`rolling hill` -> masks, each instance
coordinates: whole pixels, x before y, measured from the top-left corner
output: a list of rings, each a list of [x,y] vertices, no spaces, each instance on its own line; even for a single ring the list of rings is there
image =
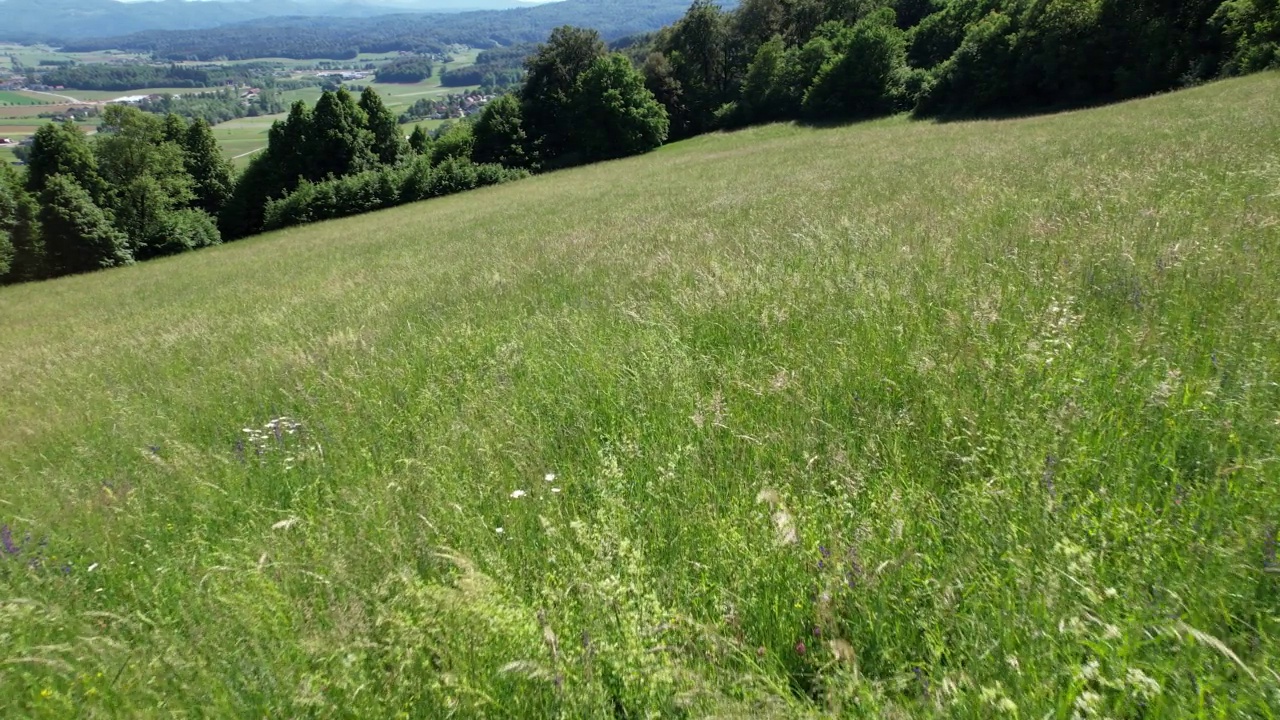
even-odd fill
[[[480,48],[544,41],[555,27],[571,25],[596,29],[607,40],[658,29],[680,18],[690,5],[686,0],[564,0],[515,10],[465,12],[450,15],[398,14],[364,18],[315,17],[274,17],[196,31],[158,30],[113,37],[98,37],[65,43],[65,51],[120,49],[150,53],[158,58],[178,60],[245,59],[259,57],[353,57],[357,52],[433,51],[454,43]],[[729,1],[723,5],[729,8],[737,4]]]
[[[528,7],[530,3],[520,0],[374,0],[370,2],[355,0],[160,0],[137,2],[121,2],[117,0],[0,0],[0,41],[67,41],[85,38],[120,35],[150,30],[195,30],[278,16],[322,16],[352,18],[409,12],[426,13],[444,13],[485,10],[501,10]]]
[[[1041,117],[943,124],[895,119],[830,128],[777,125],[695,138],[651,153],[346,220],[307,226],[124,269],[0,289],[0,476],[0,634],[11,648],[0,669],[0,715],[41,717],[150,715],[424,717],[1123,717],[1268,716],[1280,710],[1280,563],[1276,556],[1280,497],[1280,75],[1269,73],[1103,108]]]

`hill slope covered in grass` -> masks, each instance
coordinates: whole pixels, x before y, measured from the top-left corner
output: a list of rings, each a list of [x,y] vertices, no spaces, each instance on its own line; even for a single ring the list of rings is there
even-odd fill
[[[1280,577],[1276,551],[1280,485],[1280,76],[1268,74],[1096,110],[1047,117],[941,125],[897,119],[831,129],[771,126],[677,143],[650,154],[369,215],[281,232],[172,259],[0,291],[1,473],[0,633],[9,649],[0,670],[3,716],[146,716],[180,711],[214,716],[507,717],[776,716],[1109,717],[1266,716],[1280,711]]]

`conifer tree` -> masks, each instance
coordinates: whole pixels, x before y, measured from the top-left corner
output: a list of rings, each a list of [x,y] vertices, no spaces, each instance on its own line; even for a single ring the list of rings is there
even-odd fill
[[[195,195],[193,206],[215,216],[219,213],[230,197],[233,185],[232,164],[224,157],[208,123],[203,119],[198,119],[186,128],[182,139],[185,167],[194,182],[193,190]]]
[[[420,125],[415,125],[414,129],[410,135],[408,141],[408,145],[413,152],[419,155],[430,155],[431,149],[431,141],[430,137]]]
[[[323,93],[311,116],[310,159],[310,171],[305,177],[314,181],[361,172],[374,166],[377,162],[372,150],[374,136],[367,128],[367,118],[345,87]]]
[[[382,164],[394,165],[406,154],[406,143],[396,118],[386,107],[377,92],[372,87],[368,87],[362,92],[358,105],[365,115],[367,122],[366,126],[372,135],[372,150]]]

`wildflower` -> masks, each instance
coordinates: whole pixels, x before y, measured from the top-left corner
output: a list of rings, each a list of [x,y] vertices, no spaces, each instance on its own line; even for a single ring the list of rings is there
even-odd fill
[[[547,473],[544,477],[545,482],[553,482],[558,476],[554,473]]]
[[[766,650],[764,646],[758,646],[756,653],[757,657],[763,659],[766,654]]]
[[[830,551],[827,547],[820,545],[819,550],[820,554],[825,558],[830,558]]]
[[[7,525],[0,525],[0,545],[5,553],[11,555],[17,555],[20,551],[20,547],[14,544],[12,537],[12,532],[10,527]]]
[[[551,487],[551,492],[557,494],[561,492],[561,488],[557,487],[553,487],[552,489]]]
[[[820,627],[816,626],[813,629],[812,633],[815,638],[821,638],[822,633]]]
[[[497,527],[495,530],[496,534],[500,535],[505,534],[505,531],[503,527]]]
[[[1159,683],[1139,669],[1135,668],[1129,668],[1126,673],[1126,681],[1133,689],[1133,693],[1143,699],[1150,700],[1161,694],[1162,689]]]
[[[803,641],[798,641],[795,646],[795,652],[799,655],[803,656],[806,653],[807,649]]]
[[[510,492],[510,497],[513,499],[517,499],[523,497],[527,494],[526,491],[519,489]]]
[[[1083,691],[1076,699],[1074,704],[1077,709],[1077,715],[1085,717],[1097,717],[1099,713],[1099,707],[1102,701],[1102,697],[1097,693],[1089,691]]]

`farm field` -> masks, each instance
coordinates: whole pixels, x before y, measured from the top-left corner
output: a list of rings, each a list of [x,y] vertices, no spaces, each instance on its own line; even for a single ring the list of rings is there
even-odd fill
[[[41,61],[65,62],[71,61],[87,63],[104,62],[145,61],[145,56],[121,51],[107,51],[87,53],[64,53],[46,45],[23,45],[11,43],[0,43],[0,65],[7,69],[13,69],[13,58],[18,59],[23,66],[30,67],[39,66]]]
[[[339,221],[306,226],[132,267],[0,290],[0,475],[10,480],[0,510],[0,629],[9,653],[0,671],[0,717],[84,716],[349,717],[1270,717],[1280,713],[1280,559],[1280,342],[1280,75],[1271,73],[1088,111],[1008,120],[936,124],[898,118],[832,128],[774,125],[699,137],[646,154]]]
[[[44,103],[40,100],[21,92],[5,91],[0,91],[0,106],[23,106],[39,104]]]
[[[64,99],[71,98],[86,103],[97,103],[131,95],[168,94],[187,94],[203,90],[187,88],[140,88],[124,91],[60,90],[43,93],[28,92],[10,93],[0,92],[0,121],[11,120],[27,123],[46,121],[37,119],[36,114],[62,112],[76,106]],[[437,75],[421,83],[409,84],[371,83],[383,97],[388,106],[397,115],[422,98],[442,97],[447,94],[465,92],[475,88],[442,88],[438,73],[445,67],[459,68],[473,64],[480,50],[468,49],[454,54],[455,62],[437,68]],[[273,121],[285,116],[280,115],[235,120],[215,126],[215,132],[227,155],[239,168],[247,164],[253,152],[266,146],[266,133]],[[23,63],[33,65],[42,60],[62,60],[75,59],[81,62],[93,62],[129,56],[117,53],[63,54],[41,46],[0,46],[0,54],[7,63],[15,52]],[[280,95],[285,104],[300,100],[313,104],[320,98],[321,88],[314,87],[284,92]],[[398,53],[362,55],[355,63],[379,62],[399,57]],[[318,60],[282,61],[282,64],[302,67],[314,65]],[[12,163],[13,157],[10,149],[0,148],[0,160]],[[444,122],[427,120],[419,123],[429,130],[437,127]],[[265,62],[281,59],[256,59],[242,62]],[[413,124],[404,126],[406,134],[412,131]]]

